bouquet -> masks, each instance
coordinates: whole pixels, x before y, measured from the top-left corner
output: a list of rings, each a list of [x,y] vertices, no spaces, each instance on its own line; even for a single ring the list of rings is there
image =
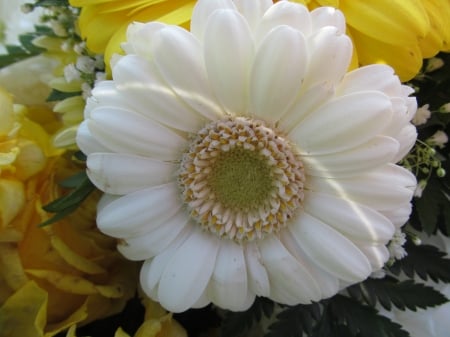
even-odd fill
[[[382,1],[162,0],[34,0],[0,1],[0,337],[108,337],[216,336],[313,337],[445,337],[450,329],[448,321],[450,286],[450,186],[448,178],[450,103],[450,5],[447,0]]]

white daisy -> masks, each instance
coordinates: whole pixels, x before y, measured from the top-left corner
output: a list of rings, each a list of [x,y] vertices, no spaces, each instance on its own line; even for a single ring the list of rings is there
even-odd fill
[[[345,22],[342,13],[332,8],[320,8],[310,13],[301,5],[283,1],[274,4],[269,0],[199,0],[194,10],[190,31],[156,22],[130,25],[124,49],[127,55],[117,59],[112,66],[113,80],[101,82],[95,87],[86,108],[85,119],[78,132],[78,145],[86,153],[89,178],[105,193],[98,210],[98,226],[105,233],[120,239],[118,248],[130,260],[145,260],[141,272],[141,284],[146,293],[171,311],[178,312],[212,303],[229,310],[246,310],[258,295],[286,304],[310,303],[333,295],[346,285],[361,281],[383,266],[390,256],[386,246],[397,228],[403,225],[411,211],[410,201],[417,182],[412,174],[395,163],[409,151],[416,139],[416,129],[410,122],[417,107],[415,99],[408,96],[413,90],[402,85],[389,66],[381,65],[369,66],[347,73],[352,51],[350,39],[344,34]]]

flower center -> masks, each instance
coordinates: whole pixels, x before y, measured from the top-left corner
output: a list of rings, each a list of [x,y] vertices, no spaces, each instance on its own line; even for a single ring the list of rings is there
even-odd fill
[[[278,231],[285,226],[303,200],[304,169],[294,145],[260,121],[242,117],[228,117],[209,124],[198,132],[187,151],[182,157],[179,182],[183,198],[193,218],[206,230],[239,242],[253,240]]]

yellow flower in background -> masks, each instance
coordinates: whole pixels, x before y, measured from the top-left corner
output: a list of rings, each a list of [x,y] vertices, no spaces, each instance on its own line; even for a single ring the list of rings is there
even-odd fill
[[[49,217],[40,207],[61,196],[62,191],[56,183],[80,170],[62,156],[63,151],[52,148],[50,136],[40,124],[44,124],[52,130],[55,126],[51,119],[52,115],[43,110],[35,111],[13,105],[11,96],[0,90],[0,206],[0,324],[2,336],[19,337],[52,336],[74,324],[84,324],[121,311],[129,298],[134,295],[136,284],[136,266],[120,257],[115,248],[115,241],[101,234],[95,226],[95,209],[99,195],[92,195],[90,202],[59,222],[43,228],[36,226]],[[35,113],[40,117],[37,123],[30,119]]]
[[[141,299],[145,309],[145,315],[143,324],[141,325],[133,336],[136,337],[186,337],[187,335],[186,331],[182,328],[180,324],[172,318],[172,314],[163,309],[161,305],[149,299],[144,295]],[[115,333],[114,337],[129,337],[131,336],[122,329],[120,327]],[[76,325],[70,327],[65,337],[76,337]]]
[[[145,22],[155,20],[161,21],[170,24],[178,25],[188,28],[193,7],[196,1],[190,0],[129,0],[125,1],[121,0],[69,0],[70,4],[75,7],[81,7],[81,13],[79,19],[79,27],[82,37],[86,40],[88,49],[95,53],[105,54],[105,60],[109,60],[111,56],[114,52],[120,52],[120,43],[124,41],[127,27],[132,21],[141,21]]]
[[[300,3],[307,4],[310,9],[320,6],[332,6],[339,9],[344,13],[347,22],[348,34],[352,37],[355,47],[354,64],[365,65],[375,63],[383,63],[392,66],[403,82],[413,78],[419,71],[422,65],[422,59],[434,56],[440,51],[450,51],[450,2],[446,0],[417,0],[401,1],[381,0],[365,1],[343,0],[293,0]]]

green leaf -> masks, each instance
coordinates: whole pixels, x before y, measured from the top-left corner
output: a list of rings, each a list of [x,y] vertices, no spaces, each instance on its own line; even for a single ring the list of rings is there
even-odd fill
[[[450,207],[450,202],[446,195],[450,194],[450,192],[440,179],[436,178],[429,180],[427,185],[420,198],[415,199],[415,213],[417,213],[420,224],[412,222],[415,227],[419,229],[423,229],[426,233],[430,235],[435,233],[440,221],[443,220],[447,228],[450,228],[450,215],[449,211]]]
[[[61,7],[61,6],[65,7],[69,6],[69,4],[68,0],[38,0],[32,5],[39,7],[46,7],[57,6]]]
[[[48,212],[54,212],[52,213],[60,212],[69,207],[80,204],[95,188],[93,184],[90,181],[87,176],[80,180],[79,186],[78,184],[75,189],[68,194],[44,206],[43,209]]]
[[[62,219],[77,209],[84,200],[95,190],[95,186],[89,180],[85,172],[81,172],[65,180],[62,184],[68,186],[75,188],[71,192],[65,195],[42,207],[46,212],[57,213],[49,219],[39,225],[40,227],[48,225]]]
[[[38,47],[33,44],[33,40],[37,37],[39,36],[39,34],[33,33],[27,33],[25,34],[19,35],[19,40],[24,48],[31,54],[36,55],[41,53],[46,50],[45,49]]]
[[[26,59],[35,55],[29,53],[25,51],[24,51],[20,53],[9,54],[5,55],[0,55],[0,68],[2,68]]]
[[[81,91],[73,92],[64,92],[54,89],[53,89],[47,99],[48,102],[61,101],[65,99],[70,97],[77,96],[81,95]]]
[[[363,282],[352,286],[348,288],[350,295],[356,299],[364,301],[371,306],[375,306],[378,301],[386,310],[391,310],[392,305],[402,310],[409,309],[414,311],[418,308],[425,308],[440,305],[448,301],[446,297],[438,291],[433,288],[420,283],[416,283],[412,280],[408,280],[400,282],[392,277],[387,277],[383,279],[372,279],[370,278]]]
[[[413,278],[416,273],[421,279],[426,280],[430,278],[435,282],[441,281],[446,282],[450,282],[450,259],[446,258],[445,259],[446,253],[440,251],[437,247],[429,245],[419,245],[417,246],[409,242],[404,245],[408,255],[402,259],[395,262],[389,269],[394,275],[399,275],[402,270],[408,277]]]
[[[61,220],[73,212],[77,209],[79,205],[74,205],[69,207],[68,207],[55,214],[51,217],[37,226],[42,227],[43,227],[54,223],[60,220]]]
[[[85,180],[86,180],[87,176],[85,171],[82,171],[60,182],[59,185],[66,188],[76,188],[77,186],[81,186]]]
[[[344,336],[349,337],[353,336],[358,337],[408,337],[410,336],[408,332],[402,329],[401,325],[392,321],[386,317],[378,314],[377,310],[369,306],[364,305],[353,299],[340,295],[336,295],[328,301],[329,313],[329,321],[333,322],[332,327],[346,326],[348,329],[348,333]],[[318,337],[326,337],[322,335],[315,335]]]
[[[269,317],[273,314],[274,304],[271,300],[261,297],[257,297],[255,301],[251,307],[247,311],[241,312],[227,312],[222,322],[221,329],[221,337],[238,337],[243,336],[254,326],[255,322],[259,322],[263,316]]]
[[[311,335],[315,321],[320,317],[320,310],[317,302],[309,305],[297,305],[292,307],[288,307],[276,316],[276,321],[269,326],[269,332],[263,337],[302,337],[304,333]]]

